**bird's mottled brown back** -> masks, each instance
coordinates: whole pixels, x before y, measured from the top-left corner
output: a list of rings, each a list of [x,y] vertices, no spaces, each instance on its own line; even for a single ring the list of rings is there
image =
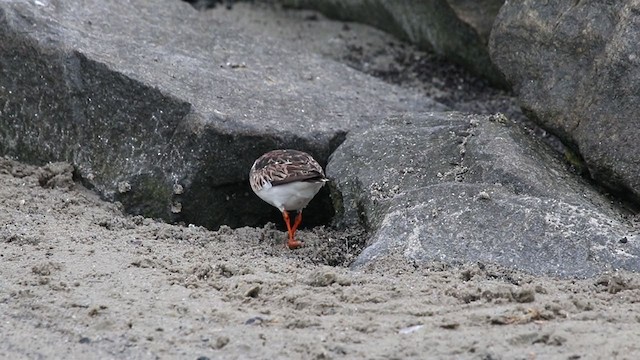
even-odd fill
[[[304,152],[296,150],[273,150],[263,155],[255,161],[250,173],[250,183],[253,190],[258,192],[267,182],[274,186],[289,183],[295,181],[326,181],[323,169],[310,155]]]

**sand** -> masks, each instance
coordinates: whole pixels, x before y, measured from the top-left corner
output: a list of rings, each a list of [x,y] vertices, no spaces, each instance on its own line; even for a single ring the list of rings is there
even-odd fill
[[[57,358],[326,359],[353,358],[382,359],[429,358],[484,359],[634,359],[640,357],[640,275],[628,273],[605,274],[595,279],[561,280],[518,273],[487,264],[462,264],[458,266],[410,264],[395,255],[355,271],[344,267],[354,258],[362,234],[354,230],[339,231],[324,227],[299,232],[307,247],[294,251],[284,248],[285,233],[268,224],[262,228],[222,228],[215,232],[196,226],[172,225],[123,213],[117,204],[107,203],[72,179],[72,166],[59,163],[37,168],[4,158],[0,160],[0,297],[0,358]]]

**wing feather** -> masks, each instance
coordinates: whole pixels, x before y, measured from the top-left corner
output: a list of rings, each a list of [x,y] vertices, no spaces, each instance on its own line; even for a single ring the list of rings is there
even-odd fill
[[[327,181],[322,167],[308,154],[304,152],[295,150],[275,150],[265,154],[256,160],[251,170],[250,177],[250,181],[252,188],[256,191],[260,190],[267,184],[274,186],[280,185],[296,181]]]

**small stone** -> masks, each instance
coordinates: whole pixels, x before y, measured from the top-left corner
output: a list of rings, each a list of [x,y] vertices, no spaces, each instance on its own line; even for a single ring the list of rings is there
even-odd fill
[[[121,193],[125,193],[131,191],[131,186],[128,182],[124,181],[119,183],[118,184],[118,192]]]
[[[450,322],[452,323],[445,323],[440,325],[441,328],[449,330],[454,330],[458,328],[460,324],[455,322]]]
[[[229,337],[225,336],[220,336],[222,337],[218,337],[213,345],[214,348],[217,349],[221,349],[229,343],[230,341]]]
[[[609,280],[607,288],[607,291],[611,294],[616,294],[621,291],[629,289],[629,286],[626,280],[618,276],[612,276]]]
[[[521,289],[523,290],[516,291],[512,291],[511,294],[514,300],[519,303],[527,303],[534,302],[535,300],[535,293],[533,290],[529,289]]]
[[[87,337],[81,337],[79,341],[79,343],[83,344],[87,344],[91,342],[91,340]]]
[[[173,202],[170,209],[172,213],[176,214],[181,213],[182,209],[182,204],[179,202]]]
[[[477,199],[482,200],[490,200],[491,198],[488,192],[484,191],[480,191],[477,195]]]
[[[253,317],[245,321],[244,325],[261,325],[264,321],[265,320],[261,317],[258,316],[254,317]]]
[[[337,275],[332,272],[316,272],[311,275],[308,284],[315,287],[325,287],[331,285],[337,281]]]
[[[502,113],[495,113],[497,114],[490,115],[489,118],[490,121],[495,122],[501,124],[507,124],[509,120],[506,115],[505,115]]]
[[[548,292],[546,288],[544,286],[540,285],[536,285],[534,290],[535,290],[536,293],[543,294],[547,294]]]
[[[415,325],[403,328],[398,331],[399,334],[409,334],[417,331],[424,327],[424,325],[422,324],[417,324],[419,325]]]

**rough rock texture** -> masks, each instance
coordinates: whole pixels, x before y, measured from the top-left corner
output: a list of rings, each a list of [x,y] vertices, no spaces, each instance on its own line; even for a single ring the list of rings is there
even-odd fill
[[[453,9],[459,19],[472,27],[478,34],[486,46],[489,40],[494,21],[501,7],[504,3],[504,0],[447,0],[448,5]]]
[[[504,0],[486,0],[479,2],[460,0],[422,0],[400,1],[368,0],[281,0],[285,5],[319,10],[330,17],[348,21],[358,21],[380,28],[412,43],[423,49],[432,50],[452,61],[464,66],[472,72],[488,79],[497,85],[504,85],[504,78],[491,62],[487,49],[488,37],[493,21]]]
[[[322,164],[343,139],[346,132],[358,124],[357,115],[389,113],[414,109],[445,109],[442,105],[413,93],[373,78],[311,52],[297,52],[289,43],[265,34],[248,34],[232,21],[198,12],[185,2],[166,0],[156,3],[89,0],[81,2],[35,1],[3,1],[0,8],[0,152],[28,162],[69,161],[75,166],[77,175],[107,198],[121,201],[129,212],[214,227],[223,224],[234,226],[263,224],[275,214],[251,192],[246,181],[252,160],[272,148],[291,147],[310,151]],[[307,216],[307,224],[326,222],[332,215],[325,192],[317,220]]]
[[[355,262],[356,267],[391,254],[400,254],[417,263],[440,261],[454,264],[471,262],[494,263],[532,273],[569,277],[593,276],[604,271],[616,269],[640,270],[640,236],[620,211],[612,207],[611,202],[579,178],[569,173],[564,165],[543,145],[533,140],[501,116],[461,115],[457,113],[431,113],[390,117],[384,125],[350,134],[333,155],[327,169],[328,176],[334,180],[335,192],[342,195],[337,217],[348,224],[363,224],[372,234],[369,245]]]
[[[544,127],[557,134],[581,154],[593,178],[628,198],[640,199],[640,117],[640,57],[637,52],[640,33],[640,1],[613,1],[544,2],[527,0],[507,2],[497,18],[490,45],[492,58],[511,83],[518,94],[524,110]]]

